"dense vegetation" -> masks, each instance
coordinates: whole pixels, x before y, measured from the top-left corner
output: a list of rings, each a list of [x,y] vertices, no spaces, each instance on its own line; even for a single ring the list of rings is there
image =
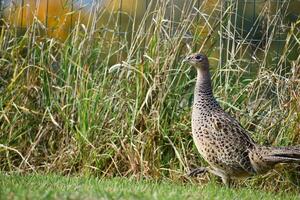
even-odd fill
[[[97,26],[98,15],[92,15],[90,26],[75,22],[73,31],[66,40],[62,40],[45,36],[45,28],[38,19],[27,25],[27,30],[20,30],[6,23],[1,27],[0,39],[0,170],[5,171],[34,172],[58,172],[64,174],[80,173],[106,177],[117,176],[146,177],[156,179],[167,177],[173,180],[182,180],[189,168],[205,164],[195,148],[191,137],[190,118],[195,72],[181,61],[189,52],[201,50],[208,54],[212,64],[215,95],[224,108],[242,123],[259,143],[274,145],[293,145],[300,144],[300,94],[299,19],[290,18],[289,11],[294,5],[276,6],[268,1],[256,5],[253,24],[249,25],[234,12],[243,10],[245,16],[251,18],[247,12],[252,5],[235,3],[222,5],[221,1],[205,1],[199,6],[196,1],[191,1],[192,5],[180,8],[183,13],[176,23],[172,22],[172,16],[168,11],[170,5],[163,3],[149,6],[140,20],[128,21],[127,34],[120,27],[121,19],[119,12],[113,12],[107,27]],[[239,184],[250,184],[274,190],[280,189],[293,190],[299,183],[299,166],[291,166]]]

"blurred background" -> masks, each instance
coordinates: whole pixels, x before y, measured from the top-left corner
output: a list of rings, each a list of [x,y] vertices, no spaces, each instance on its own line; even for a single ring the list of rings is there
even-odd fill
[[[86,28],[100,29],[110,36],[115,33],[129,36],[131,32],[137,30],[142,20],[147,20],[145,30],[150,26],[155,9],[162,2],[158,0],[114,0],[110,1],[106,0],[8,0],[2,0],[0,4],[1,8],[2,23],[23,32],[34,23],[38,23],[42,32],[48,36],[61,40],[66,40],[70,34],[78,24]],[[208,22],[211,26],[218,21],[222,12],[226,12],[227,18],[222,20],[223,26],[217,26],[222,32],[221,37],[227,40],[227,46],[233,39],[235,42],[244,41],[250,42],[256,49],[248,53],[259,53],[259,48],[266,44],[268,37],[272,36],[272,41],[270,45],[272,52],[280,54],[286,39],[291,23],[297,22],[300,11],[300,2],[296,0],[287,1],[279,0],[241,0],[233,2],[229,0],[223,1],[212,0],[212,1],[199,0],[187,2],[183,0],[170,0],[165,3],[164,19],[171,21],[173,26],[179,23],[191,9],[193,15],[199,15],[198,18],[206,18],[207,21],[200,20],[197,29],[201,29],[201,35],[204,39],[212,27],[208,27]],[[201,8],[201,14],[197,13],[197,9],[192,9],[192,7]],[[295,56],[300,52],[295,52]],[[228,24],[223,24],[227,22],[231,22]]]

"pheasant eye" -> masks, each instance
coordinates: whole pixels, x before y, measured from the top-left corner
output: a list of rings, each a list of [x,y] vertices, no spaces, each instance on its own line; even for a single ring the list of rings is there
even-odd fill
[[[198,55],[194,58],[200,61],[202,60],[202,57],[199,55]]]

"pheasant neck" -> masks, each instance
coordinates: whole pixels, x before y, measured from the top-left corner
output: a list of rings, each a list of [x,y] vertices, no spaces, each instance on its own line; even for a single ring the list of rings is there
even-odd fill
[[[212,105],[217,106],[218,104],[214,98],[211,83],[211,76],[209,71],[208,70],[204,70],[198,69],[197,72],[197,80],[194,93],[194,103],[206,103],[203,105]]]
[[[209,71],[207,70],[203,70],[202,72],[199,68],[197,71],[197,80],[195,89],[195,93],[209,96],[213,96],[212,88],[211,83],[211,76]]]

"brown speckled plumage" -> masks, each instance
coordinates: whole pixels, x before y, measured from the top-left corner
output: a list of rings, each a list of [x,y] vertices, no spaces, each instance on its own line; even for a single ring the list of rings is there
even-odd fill
[[[213,95],[211,84],[211,79],[209,69],[209,62],[205,55],[199,53],[188,56],[187,61],[197,69],[197,79],[194,94],[194,101],[192,115],[192,130],[194,142],[198,150],[203,157],[209,164],[210,168],[201,168],[193,170],[189,175],[196,175],[208,171],[216,175],[221,177],[224,183],[228,184],[231,179],[240,177],[249,176],[256,174],[264,173],[274,167],[275,164],[285,162],[300,162],[300,147],[266,147],[257,145],[239,123],[221,108]]]

